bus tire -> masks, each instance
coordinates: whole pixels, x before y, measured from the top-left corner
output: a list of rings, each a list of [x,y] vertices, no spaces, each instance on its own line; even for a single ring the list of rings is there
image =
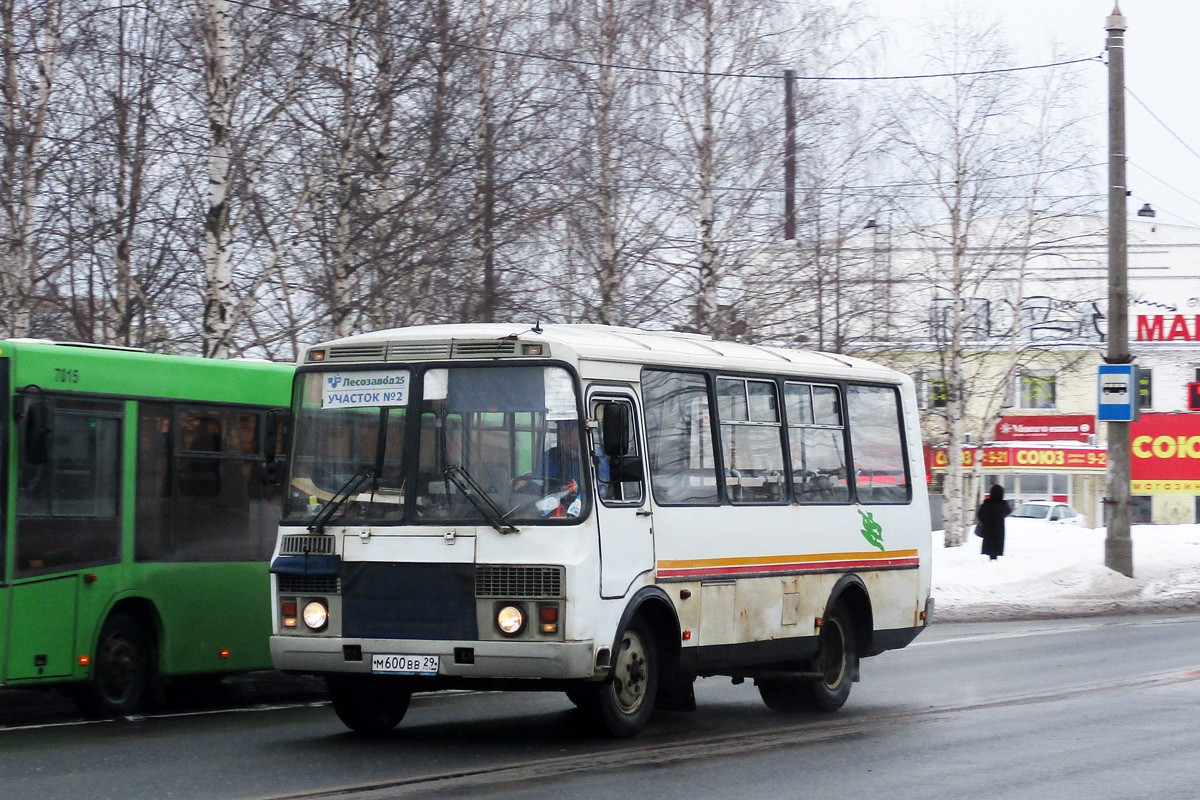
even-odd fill
[[[594,698],[594,714],[603,729],[614,738],[629,738],[638,734],[646,725],[654,709],[661,672],[658,646],[652,630],[642,617],[635,617],[619,638],[615,649],[612,673],[610,679],[591,688]]]
[[[379,736],[392,731],[404,717],[409,707],[412,691],[394,679],[355,675],[351,676],[330,676],[326,680],[334,710],[338,717],[349,729],[364,735]]]
[[[147,710],[153,697],[152,686],[155,670],[152,640],[142,624],[135,617],[123,612],[115,612],[106,619],[101,629],[92,666],[92,677],[73,692],[73,699],[84,715],[95,718],[106,718],[136,714]]]
[[[857,642],[854,620],[844,603],[838,601],[824,621],[821,629],[817,667],[824,677],[808,681],[802,684],[804,696],[810,706],[817,711],[832,712],[841,708],[847,700],[858,670]]]
[[[840,709],[847,700],[857,668],[856,638],[853,620],[842,603],[837,603],[822,625],[816,667],[825,677],[816,679],[761,679],[756,681],[762,701],[771,710],[782,713],[794,713],[812,710],[830,712]]]

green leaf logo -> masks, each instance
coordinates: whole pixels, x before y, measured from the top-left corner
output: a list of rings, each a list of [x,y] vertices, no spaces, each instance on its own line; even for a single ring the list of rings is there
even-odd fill
[[[880,550],[881,552],[885,550],[882,538],[882,526],[874,520],[872,513],[857,509],[862,519],[863,528],[861,533],[868,543]]]

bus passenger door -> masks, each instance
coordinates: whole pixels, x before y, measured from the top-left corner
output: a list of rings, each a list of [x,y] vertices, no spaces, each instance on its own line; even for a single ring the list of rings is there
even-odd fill
[[[626,389],[594,388],[589,396],[588,405],[590,417],[596,424],[590,428],[594,483],[597,488],[596,515],[598,521],[601,569],[601,596],[606,597],[622,597],[638,576],[654,568],[654,549],[652,519],[642,459],[643,454],[634,396]]]

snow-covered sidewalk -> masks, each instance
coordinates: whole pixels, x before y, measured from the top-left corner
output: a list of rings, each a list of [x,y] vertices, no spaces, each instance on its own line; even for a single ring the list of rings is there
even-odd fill
[[[1134,578],[1128,578],[1104,567],[1105,530],[1067,527],[1033,531],[1009,524],[1004,556],[993,562],[979,553],[981,540],[970,533],[964,546],[945,548],[942,531],[933,532],[933,592],[936,602],[935,621],[964,621],[1063,617],[1126,613],[1165,613],[1200,610],[1200,525],[1139,525],[1133,527]]]

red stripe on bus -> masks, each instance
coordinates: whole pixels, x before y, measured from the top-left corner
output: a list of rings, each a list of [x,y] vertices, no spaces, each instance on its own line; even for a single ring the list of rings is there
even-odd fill
[[[733,575],[749,573],[799,572],[835,569],[875,568],[897,566],[919,566],[919,560],[915,558],[894,558],[890,559],[848,560],[813,562],[799,562],[776,564],[762,564],[720,567],[702,567],[678,569],[658,569],[659,577],[680,577]]]

